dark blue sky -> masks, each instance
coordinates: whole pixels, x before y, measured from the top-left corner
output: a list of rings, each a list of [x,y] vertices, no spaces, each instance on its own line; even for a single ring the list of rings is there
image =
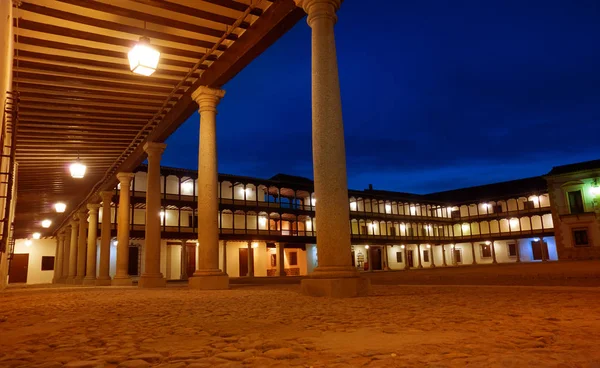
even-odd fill
[[[544,174],[553,166],[599,158],[600,116],[600,3],[596,0],[569,0],[409,1],[371,0],[368,7],[363,1],[346,0],[339,11],[336,36],[345,130],[349,188],[364,189],[370,183],[380,189],[425,193]],[[312,178],[310,69],[310,29],[303,19],[289,32],[225,86],[227,93],[219,105],[218,126],[219,172],[267,178],[279,172]],[[197,169],[198,115],[194,114],[169,140],[162,164]]]

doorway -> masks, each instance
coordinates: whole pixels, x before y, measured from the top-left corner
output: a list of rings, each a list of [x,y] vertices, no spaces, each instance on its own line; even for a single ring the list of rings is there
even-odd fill
[[[414,267],[414,259],[413,255],[414,251],[412,250],[407,250],[407,260],[409,267]]]
[[[248,276],[248,248],[239,248],[239,276],[242,277]]]
[[[371,268],[371,270],[382,270],[382,249],[379,247],[372,247],[369,249],[369,253]]]
[[[13,254],[13,257],[10,263],[9,278],[9,283],[26,283],[27,281],[28,268],[29,254]]]
[[[133,276],[139,276],[139,271],[140,251],[140,247],[136,246],[130,246],[129,248],[128,271],[128,275]]]
[[[538,241],[532,241],[531,244],[533,260],[543,260],[543,255],[544,249],[547,253],[547,244],[546,242]],[[545,249],[541,248],[544,247]]]
[[[192,245],[186,245],[186,249],[187,263],[186,267],[187,269],[187,275],[190,277],[195,273],[196,269],[196,247],[193,243]]]
[[[460,249],[454,249],[454,260],[456,264],[462,264],[462,250]]]

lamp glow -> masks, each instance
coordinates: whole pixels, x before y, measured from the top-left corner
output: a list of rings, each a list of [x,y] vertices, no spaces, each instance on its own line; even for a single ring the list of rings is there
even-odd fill
[[[259,243],[257,242],[253,242],[251,246],[253,248],[257,248],[259,247]]]
[[[51,220],[47,219],[46,219],[41,222],[41,226],[44,228],[49,228],[51,226],[52,222]]]
[[[32,241],[30,239],[26,239],[28,240],[25,240],[25,244],[28,248],[29,247],[32,245]]]
[[[61,202],[56,202],[54,206],[57,213],[64,213],[66,209],[66,204]]]
[[[259,216],[259,225],[262,227],[266,226],[267,220],[266,218],[261,216],[260,218]]]
[[[401,249],[405,249],[405,245],[401,245]]]
[[[592,186],[590,189],[590,191],[594,196],[599,195],[600,195],[600,186]]]
[[[157,68],[160,57],[160,52],[159,52],[150,46],[150,40],[146,37],[141,37],[139,42],[129,51],[128,56],[131,72],[145,76],[149,76],[153,74]]]
[[[490,245],[492,243],[490,241],[486,241],[485,243],[486,245]]]
[[[430,246],[432,245],[428,244],[425,246],[429,249],[432,247]]]
[[[38,232],[36,232],[32,234],[32,238],[35,239],[39,239],[41,238],[41,234]]]
[[[85,175],[87,167],[83,164],[77,158],[77,161],[70,165],[70,173],[73,178],[83,178]]]
[[[535,242],[539,242],[540,240],[540,238],[536,237],[537,238],[533,238],[534,243]]]
[[[369,249],[369,245],[365,245],[365,249]]]

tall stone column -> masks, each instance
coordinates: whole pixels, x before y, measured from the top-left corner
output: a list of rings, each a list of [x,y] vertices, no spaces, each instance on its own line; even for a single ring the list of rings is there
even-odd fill
[[[417,248],[418,262],[418,268],[423,268],[422,263],[422,258],[421,253],[420,244],[417,244]]]
[[[222,269],[224,273],[227,273],[227,240],[223,241],[223,267]]]
[[[86,261],[87,247],[87,241],[86,230],[88,222],[87,221],[87,208],[82,208],[79,213],[79,228],[77,242],[77,261],[76,276],[74,280],[74,284],[82,284],[85,276]]]
[[[62,232],[57,235],[57,245],[55,261],[54,272],[53,283],[59,283],[62,276],[63,262],[64,254],[64,250],[65,236]]]
[[[87,251],[86,274],[82,284],[89,285],[96,285],[96,270],[97,248],[97,229],[99,204],[88,204],[87,207],[89,211],[88,238],[87,236]]]
[[[544,243],[544,240],[541,236],[539,242],[540,242],[540,246],[542,255],[542,262],[544,262],[548,261],[548,258],[547,249]]]
[[[137,285],[141,288],[153,288],[166,286],[166,280],[161,272],[160,267],[161,233],[161,221],[160,217],[161,205],[160,176],[160,164],[161,156],[167,145],[163,143],[149,142],[144,145],[144,149],[148,156],[148,164],[146,196],[146,214],[145,237],[145,267]],[[216,212],[214,216],[216,220]]]
[[[318,202],[316,206],[316,227],[318,231],[318,243],[317,247],[319,264],[309,278],[302,280],[301,289],[304,294],[316,296],[351,297],[367,294],[370,286],[368,279],[360,277],[358,272],[351,264],[351,251],[347,181],[344,134],[335,42],[334,35],[334,25],[337,19],[335,11],[339,8],[341,0],[295,0],[297,5],[303,8],[308,14],[307,22],[312,29],[312,137],[315,195]]]
[[[188,280],[187,268],[188,266],[188,255],[187,248],[186,244],[187,244],[186,240],[181,240],[181,279],[184,280]]]
[[[442,244],[442,248],[443,264],[441,264],[445,267],[447,266],[446,259],[445,250],[445,246],[446,245]]]
[[[77,244],[79,225],[79,217],[76,213],[70,223],[71,229],[70,247],[69,260],[69,269],[67,278],[66,282],[69,284],[73,284],[77,273],[77,255],[78,249]]]
[[[132,286],[132,281],[128,273],[129,249],[130,217],[130,183],[135,174],[122,172],[117,174],[120,185],[117,226],[117,249],[116,272],[111,284],[115,286]]]
[[[473,242],[471,242],[472,254],[472,263],[473,265],[477,264],[476,258],[475,243]]]
[[[407,254],[408,256],[408,250],[405,245],[402,245],[401,247],[403,254],[404,264],[404,268],[405,270],[409,270],[410,268],[410,263],[409,265]]]
[[[96,281],[96,286],[107,286],[111,285],[110,268],[110,254],[111,232],[111,205],[113,193],[112,191],[102,191],[100,194],[102,201],[102,216],[101,229],[100,252],[100,260],[98,274]]]
[[[66,283],[69,272],[70,247],[71,236],[71,232],[69,227],[67,226],[64,230],[65,237],[64,244],[63,256],[62,267],[62,272],[61,277],[59,283]]]
[[[435,245],[428,247],[428,250],[430,250],[430,255],[431,261],[430,266],[431,268],[435,268],[436,267],[435,263],[434,254]]]
[[[389,265],[388,246],[386,243],[383,247],[383,270],[385,271],[389,271],[390,269]]]
[[[254,249],[252,246],[252,242],[248,241],[250,242],[247,242],[248,254],[248,277],[254,277]]]
[[[276,247],[277,253],[277,262],[278,276],[282,277],[286,276],[285,269],[285,245],[282,243],[277,243],[277,249]]]
[[[492,263],[494,264],[498,264],[497,263],[495,248],[495,243],[496,242],[492,241],[490,246],[491,246],[492,259]]]
[[[518,263],[522,262],[521,261],[520,254],[520,247],[519,240],[517,239],[513,240],[515,241],[516,261]]]
[[[218,192],[216,130],[216,117],[217,111],[216,106],[224,95],[225,91],[202,86],[192,93],[192,98],[199,104],[200,123],[198,178],[197,182],[198,190],[198,262],[193,277],[188,280],[191,288],[208,290],[219,289],[227,289],[229,285],[229,277],[219,267],[218,210]]]

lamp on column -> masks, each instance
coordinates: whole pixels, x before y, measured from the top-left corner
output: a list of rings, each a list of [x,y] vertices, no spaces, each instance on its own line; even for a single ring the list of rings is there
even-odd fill
[[[72,177],[75,178],[83,178],[85,175],[87,167],[83,164],[80,161],[79,156],[79,152],[78,154],[77,161],[70,165],[70,172]]]
[[[160,52],[150,46],[150,39],[146,37],[141,37],[139,42],[129,51],[128,56],[131,72],[145,76],[149,76],[153,74],[157,68],[160,56]]]

